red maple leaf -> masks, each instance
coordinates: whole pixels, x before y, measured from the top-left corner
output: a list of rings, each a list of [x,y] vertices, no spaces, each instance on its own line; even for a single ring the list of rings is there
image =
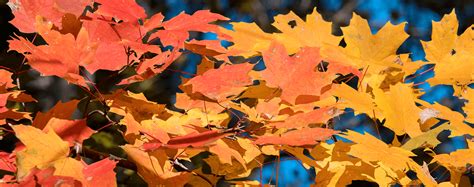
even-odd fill
[[[339,132],[331,129],[323,128],[304,128],[302,129],[290,131],[280,135],[272,135],[260,136],[255,142],[255,144],[262,145],[270,144],[279,145],[299,146],[310,145],[314,145],[321,141],[323,141],[327,139],[333,135]]]
[[[332,83],[332,78],[328,72],[318,72],[316,66],[320,63],[322,59],[319,53],[319,48],[306,47],[296,54],[292,56],[288,56],[286,51],[283,45],[277,43],[273,43],[268,50],[263,52],[262,55],[265,63],[266,69],[261,72],[263,78],[269,87],[280,88],[282,91],[281,98],[287,102],[295,104],[298,96],[319,96],[323,87]]]

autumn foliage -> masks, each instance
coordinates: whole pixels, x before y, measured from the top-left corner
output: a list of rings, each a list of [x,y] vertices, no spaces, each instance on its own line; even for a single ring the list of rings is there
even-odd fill
[[[211,186],[221,180],[238,185],[259,185],[258,181],[247,181],[253,169],[262,167],[269,158],[278,158],[283,153],[299,159],[303,166],[316,170],[315,186],[335,186],[348,185],[354,180],[373,181],[383,186],[394,185],[457,186],[466,184],[465,175],[474,163],[474,143],[471,138],[474,134],[474,90],[469,87],[474,77],[474,30],[470,28],[458,35],[458,22],[454,13],[445,15],[440,22],[434,22],[431,40],[422,43],[426,54],[426,61],[411,61],[408,54],[397,54],[397,49],[409,36],[404,30],[405,23],[395,25],[389,22],[374,34],[365,20],[354,13],[348,26],[342,28],[342,36],[333,36],[330,22],[325,21],[315,10],[303,19],[292,13],[275,16],[273,26],[281,32],[265,33],[254,23],[234,22],[231,30],[221,27],[219,23],[230,21],[226,17],[204,10],[165,19],[161,13],[148,17],[143,9],[133,0],[79,0],[75,1],[55,0],[9,0],[15,18],[10,22],[23,33],[36,33],[34,41],[15,34],[9,41],[9,49],[24,55],[24,63],[44,76],[58,76],[88,93],[84,98],[58,103],[48,112],[28,111],[23,109],[21,103],[37,102],[19,87],[15,78],[18,72],[0,68],[0,122],[2,131],[14,134],[18,140],[13,152],[0,152],[0,170],[7,171],[0,184],[15,186],[37,185],[52,186],[117,186],[116,173],[120,167],[134,170],[150,186]],[[128,87],[170,70],[170,65],[187,53],[201,55],[202,61],[191,78],[182,77],[181,93],[177,93],[174,106],[167,106],[149,100],[141,93],[133,93]],[[462,113],[437,103],[429,103],[419,99],[423,92],[410,82],[418,69],[429,65],[433,66],[434,76],[426,81],[432,85],[452,85],[455,96],[465,100]],[[333,129],[334,120],[347,111],[368,115],[374,123],[390,129],[396,135],[389,140],[380,135]],[[127,156],[121,157],[89,148],[83,149],[83,142],[101,131],[114,126],[125,142],[116,148],[125,152]],[[432,149],[441,142],[436,137],[443,131],[449,131],[452,136],[463,136],[469,147],[447,154],[437,154]],[[112,77],[127,71],[132,73],[122,78],[113,91],[106,93],[98,90],[92,75],[101,69],[113,72]],[[429,173],[436,167],[445,167],[450,175],[449,181],[439,181]],[[108,122],[100,128],[91,128],[89,116],[102,115]],[[217,34],[217,40],[192,40],[190,34],[196,32]],[[265,65],[265,69],[256,69],[254,63],[234,60],[256,58]],[[91,109],[89,103],[99,103],[102,109]],[[222,47],[221,41],[231,42],[230,47]],[[82,117],[71,117],[79,111]],[[420,152],[428,156],[419,159]],[[100,156],[91,158],[92,153]]]

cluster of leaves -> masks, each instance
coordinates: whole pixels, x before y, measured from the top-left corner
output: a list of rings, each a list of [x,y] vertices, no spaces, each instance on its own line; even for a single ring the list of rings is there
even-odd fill
[[[469,29],[458,36],[458,23],[454,13],[447,15],[439,22],[433,22],[432,41],[423,42],[427,61],[412,62],[406,54],[397,55],[396,50],[408,37],[404,30],[404,24],[394,25],[388,23],[374,34],[364,19],[354,14],[349,26],[342,28],[342,36],[331,35],[331,23],[326,21],[315,11],[304,20],[292,13],[276,16],[273,25],[280,33],[264,33],[255,23],[232,23],[233,30],[224,29],[213,23],[229,19],[202,9],[191,15],[183,13],[166,21],[159,13],[148,18],[143,9],[133,0],[81,0],[75,1],[49,0],[10,0],[9,4],[15,16],[11,23],[24,33],[36,33],[44,42],[40,43],[15,35],[9,42],[10,49],[24,55],[26,64],[45,76],[57,76],[85,90],[89,95],[82,99],[59,103],[46,113],[22,110],[21,103],[36,101],[14,84],[15,72],[0,69],[0,122],[2,131],[14,134],[19,140],[13,152],[1,152],[0,169],[8,172],[0,182],[10,185],[56,185],[113,186],[117,184],[114,170],[117,164],[133,162],[139,175],[151,186],[213,185],[222,179],[235,184],[258,184],[258,181],[244,181],[253,169],[261,167],[269,157],[279,157],[281,152],[298,158],[304,167],[316,169],[315,185],[320,186],[337,186],[350,184],[354,180],[372,181],[384,186],[392,184],[434,186],[438,184],[447,186],[467,184],[465,177],[474,161],[474,145],[472,141],[474,116],[474,90],[468,87],[474,79],[473,47],[474,29]],[[183,77],[174,107],[149,101],[142,93],[134,93],[127,89],[129,85],[146,80],[163,72],[182,55],[185,51],[203,56],[192,79]],[[455,89],[455,95],[466,101],[462,114],[438,103],[431,104],[418,98],[424,92],[408,81],[414,78],[414,73],[423,66],[433,66],[435,76],[427,81],[433,85],[452,85]],[[114,127],[125,141],[119,148],[127,154],[122,158],[113,156],[91,160],[82,148],[82,142],[109,127]],[[348,111],[369,116],[374,122],[391,130],[397,135],[391,140],[382,141],[380,135],[362,134],[352,131],[340,132],[332,129],[334,118]],[[114,91],[101,94],[91,76],[98,70],[121,72],[131,70],[133,75],[122,79]],[[437,137],[443,131],[449,131],[452,136],[464,136],[469,147],[447,154],[436,154],[433,148],[440,143]],[[95,130],[91,129],[87,119],[94,114],[102,114],[109,124]],[[450,181],[440,181],[429,174],[437,167],[445,167],[450,173]],[[218,40],[190,40],[190,32],[212,32],[218,36]],[[255,64],[235,60],[261,57],[265,66],[264,70],[254,68]],[[89,103],[99,103],[103,110],[88,110]],[[72,117],[76,110],[83,111],[82,119]],[[220,45],[223,40],[234,43],[226,49]],[[86,102],[85,109],[79,109],[79,102]],[[350,141],[337,141],[336,135]]]

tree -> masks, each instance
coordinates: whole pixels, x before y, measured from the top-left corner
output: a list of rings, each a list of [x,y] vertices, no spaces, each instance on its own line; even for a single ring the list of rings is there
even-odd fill
[[[259,181],[245,181],[253,169],[262,167],[267,158],[285,153],[301,161],[306,168],[313,168],[317,173],[315,184],[325,186],[348,185],[354,180],[372,181],[382,185],[467,185],[466,175],[471,169],[474,143],[468,138],[474,134],[472,104],[474,93],[470,87],[474,76],[474,64],[470,62],[471,55],[472,28],[457,36],[458,23],[454,13],[447,15],[438,23],[434,23],[432,40],[423,43],[428,62],[412,61],[407,54],[397,54],[397,49],[408,37],[404,30],[404,24],[393,25],[389,22],[373,35],[366,20],[354,14],[349,25],[342,28],[343,36],[332,36],[331,22],[325,22],[315,10],[303,20],[292,12],[276,16],[273,25],[280,33],[266,33],[253,23],[234,23],[231,31],[217,24],[230,19],[206,10],[200,10],[191,15],[183,13],[166,21],[160,13],[147,17],[144,10],[133,0],[112,1],[108,0],[64,2],[57,0],[15,0],[8,2],[15,16],[11,23],[24,33],[36,33],[33,41],[21,36],[14,36],[8,41],[10,50],[24,55],[24,63],[44,76],[57,76],[85,92],[78,99],[56,104],[51,110],[44,112],[28,109],[27,104],[37,101],[21,89],[18,79],[19,71],[6,68],[0,69],[0,118],[3,130],[19,139],[13,151],[2,151],[0,169],[8,173],[1,180],[8,185],[32,185],[115,186],[117,167],[125,168],[136,172],[150,186],[214,185],[220,180],[235,184],[257,185]],[[170,66],[187,53],[201,55],[202,60],[192,78],[183,77],[173,106],[152,102],[142,93],[134,93],[130,87],[167,71],[176,71]],[[456,95],[465,99],[464,115],[440,104],[424,102],[419,96],[424,92],[408,81],[413,78],[416,71],[425,66],[433,66],[435,76],[427,81],[432,84],[453,85]],[[405,140],[382,138],[383,134],[361,134],[350,130],[338,131],[333,129],[334,120],[349,110],[368,116],[376,126],[383,126]],[[445,129],[455,136],[462,136],[468,143],[468,147],[449,154],[438,154],[433,150],[440,142],[436,137]],[[450,181],[442,181],[431,176],[432,167],[444,167],[450,172]],[[196,40],[191,38],[190,32],[211,32],[217,35],[218,40]],[[245,58],[260,57],[265,66],[263,70],[255,68],[256,64],[234,61],[235,57]],[[100,143],[100,137],[108,133],[120,138],[112,143]],[[230,47],[222,47],[221,41],[233,42]],[[108,77],[97,80],[101,72],[108,72]],[[106,91],[100,89],[102,84],[111,84]]]

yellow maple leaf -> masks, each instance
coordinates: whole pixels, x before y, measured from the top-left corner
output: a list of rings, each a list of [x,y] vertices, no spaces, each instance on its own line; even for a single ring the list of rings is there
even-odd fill
[[[135,139],[139,138],[140,136],[140,129],[142,128],[140,124],[141,123],[138,123],[130,113],[125,113],[125,114],[124,118],[121,119],[120,124],[125,124],[127,128],[125,132],[124,133],[124,137],[126,141],[132,144],[134,143]]]
[[[268,49],[272,41],[277,41],[283,44],[288,54],[293,54],[299,51],[303,47],[323,47],[327,45],[332,46],[337,46],[341,40],[340,36],[332,35],[332,23],[324,20],[315,8],[312,13],[306,17],[306,22],[300,18],[293,12],[283,15],[279,15],[275,17],[275,21],[272,25],[282,33],[274,33],[272,34],[263,32],[255,23],[247,23],[241,22],[237,23],[233,23],[233,31],[226,30],[222,29],[222,32],[230,36],[234,45],[230,47],[230,50],[238,51],[238,54],[246,57],[250,57]],[[292,25],[293,22],[296,25]]]
[[[163,185],[168,186],[183,186],[192,173],[184,172],[177,172],[173,171],[173,165],[169,161],[167,155],[165,151],[160,149],[150,152],[146,152],[141,150],[137,148],[132,145],[127,144],[121,147],[127,154],[129,159],[134,162],[137,166],[137,170],[140,176],[147,182],[149,186],[159,186]]]
[[[424,184],[428,186],[434,186],[436,183],[431,180],[423,171],[424,170],[409,157],[417,155],[407,150],[397,147],[392,147],[386,144],[368,133],[360,134],[354,131],[348,131],[344,137],[354,142],[355,144],[351,146],[348,154],[359,158],[365,162],[372,163],[379,163],[376,165],[382,166],[386,166],[384,170],[388,173],[392,173],[403,172],[413,169],[417,174],[420,181]],[[396,175],[403,178],[400,174]]]
[[[80,181],[84,181],[84,174],[83,172],[84,164],[80,161],[73,158],[67,157],[62,159],[55,161],[54,164],[54,168],[56,168],[54,172],[54,175],[63,176],[67,176],[72,177],[79,180]]]
[[[248,163],[245,167],[243,165],[239,164],[237,160],[232,160],[232,164],[224,164],[219,161],[218,155],[212,155],[207,158],[203,159],[210,167],[213,174],[225,176],[225,179],[229,180],[232,179],[248,177],[252,172],[252,168],[260,167],[263,162],[263,157],[259,157],[255,158],[252,162]]]
[[[262,154],[276,156],[280,155],[279,154],[279,149],[275,148],[278,146],[274,145],[265,145],[261,147],[261,150]]]
[[[366,76],[377,73],[389,67],[398,68],[402,67],[396,54],[396,52],[400,45],[410,36],[404,32],[405,23],[397,25],[394,25],[390,23],[385,24],[378,32],[373,35],[367,21],[361,17],[355,14],[354,13],[349,25],[349,26],[341,28],[343,32],[344,41],[346,42],[347,46],[343,48],[339,46],[330,47],[322,50],[322,54],[324,58],[331,62],[338,62],[347,64],[360,69],[363,68],[368,68],[367,71]]]
[[[69,143],[62,140],[54,131],[55,130],[50,130],[46,133],[32,126],[20,125],[11,126],[15,132],[16,136],[26,147],[24,150],[17,152],[17,165],[18,169],[17,174],[20,179],[28,175],[29,171],[35,167],[39,169],[44,169],[50,167],[56,161],[67,158],[69,153]]]
[[[430,162],[437,162],[442,165],[446,167],[449,171],[451,175],[451,183],[456,184],[460,182],[462,174],[465,173],[468,166],[468,164],[474,164],[474,150],[471,144],[473,144],[471,142],[468,149],[459,149],[455,151],[448,154],[442,154],[434,155],[433,160]]]
[[[413,93],[411,86],[407,84],[398,83],[398,84],[391,86],[389,92],[384,92],[379,89],[374,89],[373,92],[375,96],[375,102],[377,106],[382,112],[386,120],[384,125],[389,128],[393,130],[397,135],[402,135],[406,133],[412,137],[419,136],[422,132],[420,128],[420,124],[418,122],[419,117],[418,114],[422,111],[416,106],[415,101],[416,97]],[[379,116],[376,117],[380,118]]]
[[[310,169],[310,166],[318,168],[319,167],[321,167],[315,162],[317,161],[310,158],[311,157],[306,156],[304,152],[307,149],[299,147],[294,147],[285,145],[283,146],[282,146],[281,150],[285,151],[285,152],[290,154],[294,157],[298,159],[306,169]]]
[[[325,45],[334,46],[338,46],[342,38],[339,36],[332,35],[332,22],[326,22],[322,17],[316,10],[316,7],[312,13],[306,16],[306,22],[296,15],[295,13],[291,12],[285,15],[279,15],[274,17],[275,21],[272,25],[282,32],[280,33],[274,33],[275,39],[280,43],[284,44],[288,54],[292,54],[297,52],[303,47],[325,47]],[[291,25],[292,21],[295,25]]]
[[[389,168],[386,166],[382,164],[384,163],[379,162],[378,165],[380,166],[375,168],[373,177],[367,174],[362,174],[371,180],[375,182],[380,186],[390,186],[395,183],[394,179],[398,178],[398,175]]]
[[[399,170],[403,170],[407,168],[407,163],[412,162],[412,160],[408,157],[416,155],[411,152],[406,150],[398,147],[391,147],[386,144],[373,136],[367,133],[363,134],[358,133],[354,131],[348,131],[344,137],[354,142],[355,144],[351,146],[350,150],[348,154],[359,158],[366,162],[380,162],[396,171]]]
[[[242,156],[244,161],[247,163],[251,162],[253,160],[258,156],[261,155],[261,151],[258,148],[251,140],[242,138],[238,138],[237,141],[240,147],[242,147],[245,151],[245,152]]]
[[[447,167],[451,170],[461,170],[466,169],[468,163],[473,164],[474,164],[474,148],[472,147],[467,148],[469,149],[459,149],[455,151],[448,154],[442,154],[434,155],[433,160],[430,162],[438,162]]]
[[[430,147],[434,147],[440,143],[441,143],[437,138],[437,137],[441,131],[445,130],[449,130],[450,129],[449,125],[445,123],[418,136],[414,137],[413,137],[403,144],[401,147],[407,150],[412,150],[426,145],[430,145]]]
[[[334,85],[331,90],[331,94],[338,97],[339,99],[337,106],[342,109],[349,108],[354,109],[355,114],[364,113],[371,115],[375,114],[376,116],[380,116],[380,110],[376,106],[370,94],[364,92],[358,91],[352,88],[346,84],[341,84],[339,85]]]
[[[246,163],[242,156],[238,151],[231,148],[222,140],[217,140],[215,144],[209,147],[209,152],[213,153],[218,156],[220,162],[224,164],[228,164],[232,165],[232,157],[235,158],[246,170]]]
[[[374,167],[367,163],[361,162],[355,164],[351,163],[339,162],[331,162],[330,164],[326,165],[326,167],[319,171],[315,179],[315,187],[322,186],[320,187],[327,186],[346,186],[352,183],[353,180],[368,180],[370,179],[366,176],[362,173],[374,173]]]
[[[434,116],[431,116],[432,118],[436,117],[442,119],[449,120],[450,126],[453,128],[450,128],[451,132],[451,136],[456,136],[463,135],[467,134],[474,135],[474,128],[464,122],[464,117],[461,113],[454,111],[449,108],[438,103],[430,104],[428,102],[421,100],[419,100],[416,102],[428,108],[429,109],[434,111]]]
[[[155,117],[145,120],[141,121],[141,128],[146,129],[153,129],[158,128],[163,130],[168,133],[175,135],[184,135],[195,131],[194,127],[204,127],[210,124],[217,126],[220,126],[223,121],[227,120],[230,116],[226,113],[214,114],[207,114],[198,108],[190,109],[186,114],[178,113],[180,112],[168,111],[171,116],[165,120]]]
[[[133,116],[136,121],[141,122],[142,120],[149,119],[153,116],[170,116],[165,109],[165,105],[156,103],[148,100],[143,94],[144,93],[136,94],[129,92],[122,91],[118,91],[112,94],[104,96],[106,98],[108,106],[111,107],[110,111],[124,116],[129,113]]]
[[[237,51],[237,55],[238,54],[245,57],[249,57],[257,54],[257,52],[263,51],[267,49],[270,45],[272,40],[274,39],[272,35],[261,30],[256,23],[251,23],[239,22],[237,23],[232,23],[233,29],[234,31],[227,30],[221,28],[221,31],[231,37],[234,44],[233,46],[229,47],[229,50]]]
[[[472,42],[474,38],[474,30],[470,28],[466,29],[466,31],[459,36],[457,35],[458,29],[458,22],[454,10],[449,14],[444,16],[442,20],[438,22],[433,21],[433,25],[431,41],[422,41],[423,46],[426,53],[426,59],[435,64],[434,72],[435,76],[427,81],[431,84],[451,84],[455,85],[455,90],[459,95],[459,86],[464,86],[472,82],[474,78],[474,63],[469,63],[474,60]]]
[[[318,166],[315,167],[317,174],[315,180],[315,186],[345,186],[349,184],[354,180],[368,180],[367,176],[364,176],[363,173],[373,173],[375,167],[365,162],[361,162],[361,160],[348,154],[350,147],[349,143],[339,141],[333,144],[323,143],[319,144],[312,149],[311,148],[310,154]],[[294,154],[296,151],[289,149],[290,153]],[[311,163],[306,160],[307,165],[311,165]],[[299,159],[302,156],[298,156]],[[294,155],[297,156],[298,154]]]

